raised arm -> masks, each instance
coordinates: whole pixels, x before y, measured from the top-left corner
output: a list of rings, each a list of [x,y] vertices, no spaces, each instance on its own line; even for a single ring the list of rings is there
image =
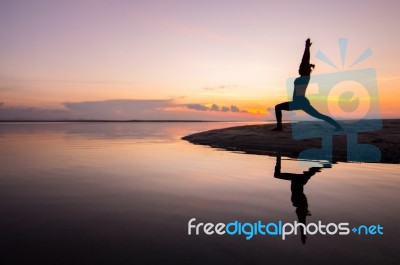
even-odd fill
[[[310,40],[311,39],[307,39],[306,41],[304,53],[302,58],[301,65],[307,65],[307,67],[310,63],[310,47],[312,44]]]
[[[305,76],[306,76],[310,75],[311,71],[311,67],[312,68],[315,66],[311,64],[310,63],[310,47],[312,44],[309,38],[306,41],[305,48],[301,63],[299,69],[299,71],[300,75]]]

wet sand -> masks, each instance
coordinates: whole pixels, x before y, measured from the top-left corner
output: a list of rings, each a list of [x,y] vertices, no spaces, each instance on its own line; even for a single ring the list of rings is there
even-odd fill
[[[299,153],[306,149],[321,147],[321,138],[317,138],[297,140],[293,139],[292,130],[292,124],[284,124],[285,130],[280,132],[271,131],[275,126],[275,124],[265,124],[263,125],[251,125],[212,130],[189,135],[181,138],[194,144],[205,145],[215,148],[252,154],[267,155],[274,155],[278,154],[292,158],[298,158]],[[381,152],[381,163],[400,163],[400,120],[382,120],[382,129],[374,131],[357,133],[358,138],[357,142],[361,144],[368,144],[373,145],[379,148]],[[332,144],[333,148],[332,154],[333,162],[342,162],[347,161],[347,137],[345,133],[339,133],[334,135]],[[314,126],[320,122],[308,122],[308,126]]]

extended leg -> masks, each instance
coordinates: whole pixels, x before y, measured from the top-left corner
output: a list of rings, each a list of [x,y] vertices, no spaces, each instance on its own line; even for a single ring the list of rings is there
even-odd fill
[[[314,108],[310,105],[307,105],[302,108],[306,113],[315,118],[323,120],[332,125],[336,127],[337,130],[343,130],[342,126],[332,118],[326,115],[320,113]]]

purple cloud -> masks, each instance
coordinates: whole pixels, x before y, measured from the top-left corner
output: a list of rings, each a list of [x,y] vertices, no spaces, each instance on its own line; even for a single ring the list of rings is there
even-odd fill
[[[190,109],[201,111],[206,111],[210,109],[208,107],[201,104],[189,104],[188,103],[187,108]]]
[[[0,120],[61,120],[72,119],[76,118],[73,114],[66,110],[58,109],[47,109],[32,107],[8,107],[4,106],[4,103],[0,103]]]
[[[227,112],[231,109],[225,106],[222,106],[221,109],[222,112]]]
[[[100,101],[78,102],[67,102],[63,104],[67,109],[87,119],[119,119],[123,120],[138,119],[160,119],[165,118],[166,113],[162,109],[176,105],[170,100],[124,100],[110,100]]]
[[[214,103],[210,109],[212,111],[219,111],[219,109],[218,105],[215,104]]]
[[[175,103],[173,100],[137,100],[123,99],[121,100],[89,101],[83,102],[66,102],[61,105],[59,109],[48,109],[33,107],[13,107],[0,102],[0,120],[193,120],[222,120],[226,118],[222,113],[231,112],[243,112],[236,106],[220,106],[213,104],[209,107],[203,104],[196,103],[184,105]],[[182,111],[182,106],[196,111]],[[243,119],[243,117],[238,116],[238,119]],[[216,113],[221,113],[221,115],[216,115]]]
[[[206,105],[200,104],[189,104],[185,106],[189,109],[191,109],[201,111],[206,111],[225,112],[236,112],[234,113],[241,112],[245,113],[248,111],[244,110],[240,110],[236,105],[232,105],[229,107],[225,106],[221,106],[221,107],[214,103],[211,107],[207,107]]]
[[[232,104],[230,108],[231,112],[240,112],[240,110],[237,106],[233,105]]]

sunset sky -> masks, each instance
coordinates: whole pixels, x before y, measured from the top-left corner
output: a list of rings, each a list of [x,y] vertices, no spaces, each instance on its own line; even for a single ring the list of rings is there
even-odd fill
[[[400,65],[399,1],[350,1],[346,0],[326,1],[285,1],[170,1],[52,0],[0,0],[0,119],[154,119],[257,120],[273,118],[273,113],[266,110],[289,98],[285,80],[296,76],[306,38],[312,38],[311,62],[316,64],[314,75],[369,68],[375,68],[378,83],[380,110],[383,118],[399,118]],[[346,58],[342,66],[338,38],[348,38]],[[351,64],[369,47],[373,55],[350,68]],[[315,57],[320,50],[339,68],[333,67]]]

